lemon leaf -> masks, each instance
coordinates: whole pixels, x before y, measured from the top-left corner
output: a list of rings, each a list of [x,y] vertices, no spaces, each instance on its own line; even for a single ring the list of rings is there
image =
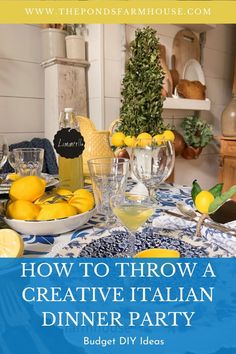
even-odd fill
[[[214,213],[217,210],[229,199],[235,194],[236,194],[236,184],[229,189],[229,190],[225,192],[221,195],[215,198],[213,202],[210,204],[208,212],[210,214]]]
[[[210,189],[209,190],[210,194],[211,192],[215,198],[219,196],[221,196],[222,191],[223,187],[223,183],[219,183],[217,184]]]
[[[198,183],[197,184],[197,180],[194,180],[192,184],[192,188],[191,193],[192,199],[195,205],[195,200],[197,195],[202,191],[202,189]]]

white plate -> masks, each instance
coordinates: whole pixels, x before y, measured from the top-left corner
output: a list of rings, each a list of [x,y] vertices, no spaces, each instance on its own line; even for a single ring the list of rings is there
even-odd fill
[[[200,64],[197,60],[193,59],[191,59],[187,61],[184,67],[183,72],[182,78],[187,80],[194,81],[200,81],[204,86],[205,84],[205,77],[204,73]]]
[[[60,234],[74,230],[80,227],[89,221],[89,220],[94,214],[97,208],[95,208],[90,211],[84,213],[61,219],[57,219],[45,221],[28,221],[12,219],[9,219],[5,217],[3,218],[4,222],[8,225],[13,229],[18,232],[25,235],[53,235]]]
[[[51,175],[44,173],[43,172],[41,176],[45,179],[47,183],[46,187],[47,189],[51,187],[55,186],[59,183],[58,179]],[[6,181],[0,185],[0,194],[8,194],[9,191],[12,183],[12,181]],[[6,176],[5,174],[4,179]]]

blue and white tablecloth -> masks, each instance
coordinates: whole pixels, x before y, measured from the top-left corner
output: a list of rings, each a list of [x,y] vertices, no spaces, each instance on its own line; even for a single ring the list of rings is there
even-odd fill
[[[202,236],[195,238],[196,223],[183,220],[179,218],[173,217],[165,213],[165,209],[176,211],[176,203],[181,201],[191,207],[193,206],[190,194],[190,187],[178,186],[176,185],[162,184],[158,191],[158,197],[159,205],[154,216],[153,227],[164,237],[169,237],[171,243],[175,240],[181,240],[193,246],[200,247],[204,247],[207,256],[212,257],[232,257],[236,256],[236,237],[224,234],[218,231],[210,229],[207,227],[202,227]],[[92,241],[100,236],[94,236],[93,227],[102,221],[102,215],[96,214],[89,222],[79,229],[69,233],[57,235],[36,236],[32,235],[22,235],[25,245],[24,257],[44,257],[67,256],[71,256],[70,249],[75,248],[81,249]],[[102,237],[106,236],[106,232],[102,236]]]

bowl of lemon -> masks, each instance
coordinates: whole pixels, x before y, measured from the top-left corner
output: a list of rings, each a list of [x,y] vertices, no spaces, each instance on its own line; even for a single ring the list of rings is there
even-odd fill
[[[45,192],[46,186],[46,181],[36,176],[27,176],[16,180],[11,186],[9,194],[9,199],[5,205],[3,218],[6,224],[16,231],[22,234],[35,235],[54,235],[68,232],[78,228],[85,224],[91,218],[95,212],[95,204],[93,195],[88,189],[78,189],[72,193],[70,190],[59,187],[49,192]]]

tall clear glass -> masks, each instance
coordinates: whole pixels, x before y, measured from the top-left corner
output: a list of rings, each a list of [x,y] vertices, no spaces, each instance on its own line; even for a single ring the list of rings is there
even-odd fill
[[[0,135],[0,170],[3,167],[7,160],[8,154],[8,146],[7,141],[5,137],[6,136]]]
[[[128,175],[129,173],[129,160],[124,158],[106,158],[97,158],[88,160],[88,164],[92,185],[97,209],[99,213],[103,214],[105,219],[105,223],[95,226],[101,228],[107,228],[112,227],[115,223],[115,219],[110,206],[110,200],[111,196],[120,193],[124,193],[126,189]]]

